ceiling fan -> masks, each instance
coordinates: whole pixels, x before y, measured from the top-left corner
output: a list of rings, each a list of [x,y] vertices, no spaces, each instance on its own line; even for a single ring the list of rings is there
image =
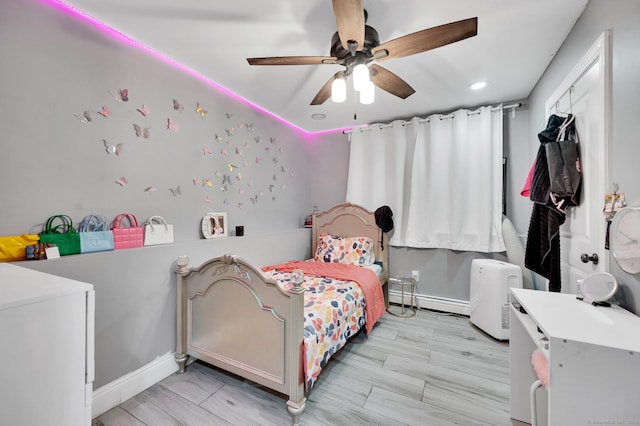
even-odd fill
[[[403,57],[427,51],[477,35],[477,17],[462,20],[423,30],[394,39],[381,44],[376,30],[365,24],[367,12],[363,9],[362,0],[332,0],[334,13],[336,17],[337,31],[332,38],[330,52],[331,56],[300,56],[247,58],[249,65],[311,65],[334,64],[345,66],[345,70],[338,72],[325,83],[311,102],[311,106],[323,104],[331,95],[332,82],[337,79],[343,79],[353,74],[357,65],[363,64],[368,67],[370,81],[377,87],[403,99],[415,93],[414,89],[400,77],[385,68],[371,62]]]

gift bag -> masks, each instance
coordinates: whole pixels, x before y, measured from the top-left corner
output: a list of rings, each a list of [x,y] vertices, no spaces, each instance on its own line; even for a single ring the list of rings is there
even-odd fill
[[[73,226],[71,218],[66,215],[55,215],[50,217],[44,225],[43,230],[40,234],[40,242],[46,244],[59,247],[58,248],[60,256],[75,254],[80,254],[80,238],[78,232]],[[57,220],[60,223],[56,225]]]
[[[114,250],[114,239],[113,232],[109,229],[106,217],[98,215],[87,215],[82,221],[78,227],[80,238],[81,253],[87,253]]]
[[[160,216],[153,216],[147,220],[144,225],[144,245],[147,246],[165,244],[174,242],[174,236],[173,225],[169,224]]]
[[[144,236],[144,228],[139,226],[135,215],[128,213],[124,213],[116,216],[113,221],[112,230],[114,238],[114,249],[121,249],[141,247],[143,246]],[[129,227],[124,227],[123,224],[124,219],[127,219],[129,223]]]
[[[40,238],[38,234],[24,234],[16,236],[0,236],[0,262],[25,260],[27,258],[26,251],[26,247],[37,244]]]

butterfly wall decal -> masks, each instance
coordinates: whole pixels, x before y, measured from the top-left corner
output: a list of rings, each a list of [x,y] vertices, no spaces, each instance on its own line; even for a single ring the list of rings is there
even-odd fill
[[[121,177],[115,180],[115,184],[116,183],[122,187],[124,187],[128,182],[127,178],[124,176]]]
[[[237,169],[237,166],[233,164],[229,163],[228,166],[229,171],[232,172],[236,167]]]
[[[276,138],[272,137],[270,139],[271,144],[275,144],[276,142]]]
[[[222,184],[223,185],[225,185],[225,183],[230,184],[231,184],[230,176],[225,174],[223,177]]]
[[[244,167],[246,167],[244,168],[248,167],[248,163],[246,160],[242,162],[243,166]]]
[[[213,185],[211,179],[207,178],[208,179],[203,179],[202,184],[203,186],[207,185],[205,186],[213,187]]]
[[[180,124],[174,121],[170,118],[168,118],[167,125],[167,129],[170,130],[171,130],[177,133],[178,132],[180,128]]]
[[[212,151],[210,147],[205,146],[201,149],[203,149],[203,155],[208,155],[212,154]]]
[[[150,128],[143,128],[137,124],[133,124],[134,130],[137,137],[142,137],[146,139],[150,137]]]
[[[200,118],[204,118],[208,111],[204,110],[202,106],[198,103],[197,102],[196,112],[202,117]]]
[[[262,137],[263,136],[259,135],[255,137],[254,136],[254,141],[258,144],[262,141]]]
[[[184,110],[184,106],[182,105],[181,104],[177,99],[173,99],[173,109],[177,111],[181,112]]]
[[[278,158],[276,157],[274,157],[272,158],[273,164],[277,164],[278,162]]]
[[[74,114],[75,117],[83,123],[87,123],[92,121],[92,117],[89,110],[85,110],[82,114]]]
[[[258,199],[258,195],[253,196],[255,197],[250,197],[250,199],[254,205],[257,204]]]
[[[211,199],[208,195],[205,199],[205,203],[211,203]]]
[[[221,191],[226,192],[227,190],[227,185],[223,185],[220,187]]]
[[[246,123],[246,128],[247,132],[253,132],[254,130],[254,125],[251,123]]]
[[[214,136],[216,141],[222,141],[223,139],[222,137],[217,134],[215,134],[215,136]]]
[[[110,109],[106,106],[102,106],[102,109],[97,113],[99,114],[106,118],[110,116],[111,114],[111,113]]]
[[[108,91],[118,102],[128,102],[129,98],[128,89],[113,89]]]
[[[110,144],[107,140],[103,139],[103,143],[105,148],[105,151],[109,154],[115,154],[119,156],[122,151],[124,147],[124,143],[120,143],[115,145]]]
[[[245,191],[243,191],[245,190],[241,188],[238,190],[238,194],[241,195],[243,195]]]
[[[242,151],[237,147],[236,146],[235,151],[236,155],[242,155]]]
[[[269,192],[273,192],[274,186],[275,186],[274,184],[270,184],[268,188],[269,190]]]
[[[222,148],[220,152],[223,155],[227,155],[227,153],[228,153],[226,148]]]
[[[151,186],[147,187],[144,190],[145,193],[151,193],[156,191],[157,189],[155,187]]]
[[[282,173],[286,173],[287,169],[282,165],[281,166],[281,171]]]
[[[227,119],[231,119],[233,116],[234,115],[230,113],[226,113],[226,117]]]
[[[181,187],[179,184],[176,188],[169,188],[169,190],[174,197],[175,197],[182,194]]]
[[[231,128],[226,128],[225,130],[227,134],[228,137],[229,135],[229,137],[234,135],[234,129],[233,127]]]
[[[242,176],[241,173],[238,173],[235,177],[238,181],[242,180]]]
[[[146,117],[146,116],[150,114],[150,111],[146,104],[145,106],[143,103],[142,107],[136,109],[140,114]]]

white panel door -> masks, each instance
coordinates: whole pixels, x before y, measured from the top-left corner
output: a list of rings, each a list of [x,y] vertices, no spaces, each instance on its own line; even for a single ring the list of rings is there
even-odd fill
[[[605,244],[606,222],[602,213],[605,191],[608,181],[608,157],[610,100],[610,85],[609,34],[604,33],[576,66],[546,103],[546,115],[568,113],[574,113],[579,140],[582,171],[582,185],[581,202],[579,206],[568,208],[566,221],[561,228],[561,269],[562,292],[577,294],[577,281],[595,272],[608,270]],[[584,253],[591,259],[584,263],[581,258]],[[598,259],[596,264],[594,257]]]

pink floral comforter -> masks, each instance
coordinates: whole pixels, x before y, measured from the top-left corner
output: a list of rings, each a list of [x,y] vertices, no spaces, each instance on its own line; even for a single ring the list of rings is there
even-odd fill
[[[306,262],[298,261],[263,268],[266,276],[279,282],[286,288],[290,288],[289,272],[294,269],[301,269],[305,272],[304,317],[304,343],[305,381],[307,390],[311,390],[321,371],[333,354],[343,347],[347,340],[365,326],[369,332],[377,320],[384,314],[385,308],[380,281],[372,270],[358,266],[334,264],[322,262]]]

